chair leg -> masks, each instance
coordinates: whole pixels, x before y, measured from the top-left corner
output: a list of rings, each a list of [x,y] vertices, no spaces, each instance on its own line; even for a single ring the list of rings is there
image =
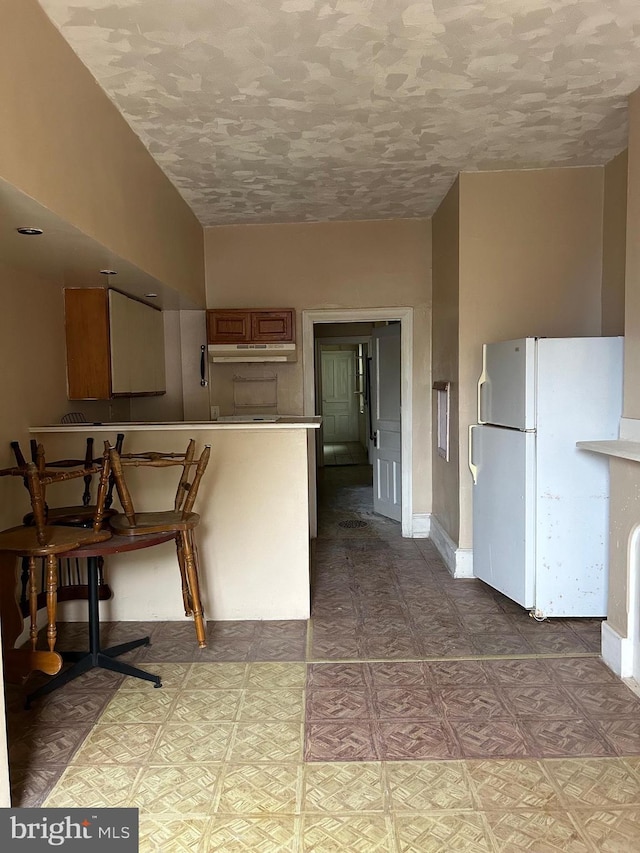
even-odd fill
[[[181,538],[178,534],[175,539],[177,556],[180,572],[182,593],[185,616],[192,616],[193,610],[191,596],[185,566],[184,555]]]
[[[206,630],[203,612],[200,597],[198,575],[198,568],[196,564],[196,552],[194,546],[194,540],[192,531],[180,531],[178,535],[181,541],[185,570],[189,586],[193,608],[193,617],[198,645],[202,648],[206,647]]]
[[[30,620],[30,640],[32,652],[36,650],[38,637],[37,615],[38,607],[38,586],[36,578],[36,561],[35,557],[28,557],[28,593]]]
[[[57,557],[51,554],[46,557],[46,598],[47,620],[47,639],[49,651],[54,651],[56,642],[57,632],[56,618],[57,602],[57,588],[58,584],[57,571]]]

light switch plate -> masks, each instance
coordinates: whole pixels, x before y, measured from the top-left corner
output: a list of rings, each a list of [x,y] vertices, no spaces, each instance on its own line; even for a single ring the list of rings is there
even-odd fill
[[[210,405],[210,416],[212,420],[216,420],[219,416],[220,414],[220,410],[219,406],[215,405],[217,406],[212,405],[211,407]]]

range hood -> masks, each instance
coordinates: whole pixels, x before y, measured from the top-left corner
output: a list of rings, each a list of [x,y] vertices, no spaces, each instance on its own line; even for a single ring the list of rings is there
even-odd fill
[[[240,343],[236,344],[208,344],[208,351],[209,360],[214,363],[243,362],[247,363],[280,362],[293,362],[297,360],[296,344],[292,343]]]

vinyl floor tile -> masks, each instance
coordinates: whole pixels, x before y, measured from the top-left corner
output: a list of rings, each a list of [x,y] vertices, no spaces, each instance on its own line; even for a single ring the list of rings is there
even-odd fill
[[[435,812],[422,814],[396,816],[395,823],[401,853],[468,853],[493,853],[493,847],[489,831],[481,815],[467,812]]]
[[[566,807],[571,808],[589,806],[603,808],[633,805],[640,807],[640,780],[630,767],[622,758],[605,758],[603,759],[570,759],[545,762],[546,771],[559,790]]]
[[[268,816],[264,817],[217,815],[211,821],[203,848],[203,853],[254,853],[258,851],[266,853],[296,853],[299,833],[299,819],[291,816]]]
[[[71,761],[73,765],[129,765],[138,766],[147,761],[160,733],[161,725],[157,723],[100,723],[93,728]]]
[[[422,761],[409,761],[405,762],[387,762],[385,766],[387,783],[390,793],[392,812],[420,812],[438,810],[471,810],[474,806],[468,773],[464,761],[454,761],[428,762]]]
[[[556,851],[564,853],[592,853],[589,845],[569,813],[562,811],[553,812],[547,811],[521,811],[512,813],[488,812],[486,816],[499,853],[521,853],[521,851]]]
[[[303,743],[303,727],[300,723],[286,722],[261,721],[236,724],[229,759],[230,761],[249,764],[260,761],[265,761],[286,763],[300,761],[302,757]]]
[[[207,815],[212,813],[223,766],[212,764],[187,764],[185,765],[157,766],[142,768],[133,788],[128,794],[128,805],[138,808],[144,813],[154,814]]]
[[[391,824],[388,818],[375,814],[363,813],[359,815],[341,816],[343,815],[323,816],[306,815],[304,819],[303,832],[303,851],[311,853],[329,853],[329,851],[348,851],[352,853],[395,853],[395,848]]]
[[[292,764],[271,764],[239,765],[227,764],[217,807],[218,813],[263,815],[268,814],[295,814],[300,812],[300,803],[302,792],[302,765],[298,763]]]
[[[562,807],[559,794],[545,770],[546,764],[530,759],[506,760],[489,760],[470,761],[466,764],[471,783],[474,799],[482,810],[511,810],[523,808],[534,809],[557,809]]]
[[[307,763],[304,767],[304,789],[303,812],[335,813],[350,812],[382,812],[385,808],[385,788],[382,769],[383,765],[379,762],[360,762],[342,763],[333,762],[329,763]]]
[[[132,805],[132,791],[139,773],[139,768],[120,765],[112,766],[92,766],[71,766],[65,770],[58,784],[44,802],[44,806],[59,808],[115,807]]]
[[[636,853],[640,848],[640,808],[587,812],[580,811],[576,812],[576,819],[582,826],[587,837],[599,853]]]
[[[174,816],[165,817],[156,815],[144,815],[139,816],[139,847],[140,853],[201,853],[205,842],[211,818],[195,818],[185,819]]]
[[[183,723],[169,723],[159,728],[159,732],[146,763],[167,765],[176,764],[200,764],[220,762],[228,758],[230,753],[233,734],[235,730],[234,724],[230,722],[221,722],[199,723],[181,722]]]

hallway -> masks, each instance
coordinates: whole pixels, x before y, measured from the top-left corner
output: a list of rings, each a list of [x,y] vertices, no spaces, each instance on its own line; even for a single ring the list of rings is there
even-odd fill
[[[452,580],[430,541],[401,539],[398,524],[373,514],[370,467],[339,465],[321,470],[319,534],[314,546],[312,619],[308,622],[209,622],[209,648],[197,650],[191,623],[108,624],[109,643],[150,632],[154,645],[132,652],[128,658],[162,675],[163,689],[96,669],[25,711],[17,688],[6,690],[15,806],[139,806],[142,851],[148,851],[344,853],[508,853],[528,850],[573,853],[636,853],[640,847],[640,700],[598,660],[599,620],[560,620],[538,623],[519,607],[475,580]],[[61,641],[69,648],[87,641],[85,625],[61,626]]]

